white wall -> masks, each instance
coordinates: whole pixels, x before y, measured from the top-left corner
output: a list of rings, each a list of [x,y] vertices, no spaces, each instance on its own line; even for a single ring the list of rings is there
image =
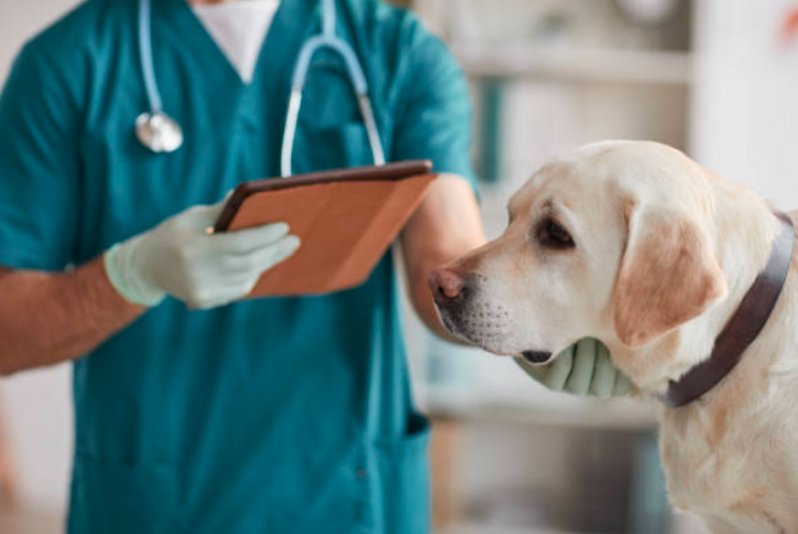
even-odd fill
[[[789,8],[797,6],[793,0],[727,0],[721,1],[699,0],[696,37],[697,61],[692,136],[694,157],[734,181],[744,182],[760,194],[774,201],[782,209],[798,209],[798,76],[798,41],[783,47],[777,38],[779,28]]]
[[[60,510],[65,507],[72,441],[72,427],[70,369],[65,365],[57,368],[25,374],[0,381],[0,405],[9,433],[25,502],[33,507]],[[15,55],[24,41],[77,3],[73,0],[0,0],[0,80],[4,80]]]
[[[0,79],[5,79],[9,67],[22,43],[77,4],[77,0],[0,0]]]

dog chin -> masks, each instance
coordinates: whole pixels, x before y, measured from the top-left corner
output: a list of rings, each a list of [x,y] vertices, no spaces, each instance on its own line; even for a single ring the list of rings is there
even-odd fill
[[[462,330],[459,326],[456,321],[451,318],[447,313],[440,313],[439,309],[439,315],[444,326],[448,332],[461,341],[492,353],[491,349],[483,345],[483,343],[469,332]]]

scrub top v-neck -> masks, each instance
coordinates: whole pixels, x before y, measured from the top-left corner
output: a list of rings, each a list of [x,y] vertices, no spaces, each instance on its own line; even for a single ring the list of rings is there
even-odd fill
[[[424,533],[428,528],[427,423],[412,406],[393,263],[387,255],[362,287],[331,295],[241,302],[212,311],[192,311],[169,299],[74,364],[75,451],[68,529],[72,534],[248,533]],[[93,260],[114,244],[146,230],[192,205],[216,202],[241,181],[277,175],[291,71],[300,45],[321,29],[316,0],[282,0],[266,38],[252,83],[247,86],[183,0],[156,0],[153,4],[154,63],[166,111],[183,125],[186,144],[174,155],[152,154],[136,142],[132,124],[147,105],[137,55],[136,0],[90,0],[24,46],[0,98],[0,266],[57,272]],[[438,171],[472,177],[469,161],[470,109],[465,79],[440,41],[430,35],[412,14],[373,0],[337,0],[340,35],[354,45],[369,80],[378,123],[389,160],[432,159]],[[341,63],[334,57],[319,54],[308,82],[296,139],[294,166],[296,172],[370,164],[371,156],[364,128]]]
[[[230,62],[235,68],[244,83],[249,84],[253,77],[267,33],[279,5],[280,0],[248,0],[206,5],[202,4],[192,5],[192,10]]]

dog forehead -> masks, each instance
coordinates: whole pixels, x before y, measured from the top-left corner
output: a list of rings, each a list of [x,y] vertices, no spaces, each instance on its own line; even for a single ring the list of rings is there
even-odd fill
[[[602,173],[611,179],[612,186],[621,197],[640,203],[665,207],[669,206],[683,210],[711,211],[713,206],[712,187],[701,167],[683,153],[669,146],[651,142],[638,142],[606,152],[601,158]]]
[[[558,160],[549,162],[527,181],[525,185],[510,199],[509,205],[511,212],[522,212],[529,211],[538,200],[555,200],[559,204],[571,209],[581,204],[583,199],[594,197],[604,189],[602,176],[595,174],[588,161],[580,158],[575,160],[567,161]]]
[[[646,141],[605,141],[585,145],[550,160],[531,178],[512,200],[511,209],[529,207],[535,198],[543,194],[562,196],[574,200],[580,197],[589,197],[609,191],[633,197],[677,197],[684,193],[694,196],[701,174],[696,164],[681,152],[671,147],[658,143]]]

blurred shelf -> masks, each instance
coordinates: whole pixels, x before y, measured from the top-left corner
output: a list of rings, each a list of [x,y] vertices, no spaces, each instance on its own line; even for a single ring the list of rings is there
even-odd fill
[[[533,47],[504,45],[495,47],[453,45],[452,50],[467,74],[476,77],[511,78],[526,78],[589,82],[610,82],[675,85],[690,85],[693,80],[692,54],[685,52],[644,51],[548,51]]]
[[[427,389],[422,406],[431,418],[453,420],[466,423],[524,425],[594,430],[602,430],[636,432],[649,432],[657,429],[659,408],[654,403],[624,399],[599,400],[595,399],[579,399],[553,393],[549,395],[563,396],[563,404],[550,402],[537,406],[527,401],[492,399],[465,398],[452,395],[445,391],[437,392]]]

